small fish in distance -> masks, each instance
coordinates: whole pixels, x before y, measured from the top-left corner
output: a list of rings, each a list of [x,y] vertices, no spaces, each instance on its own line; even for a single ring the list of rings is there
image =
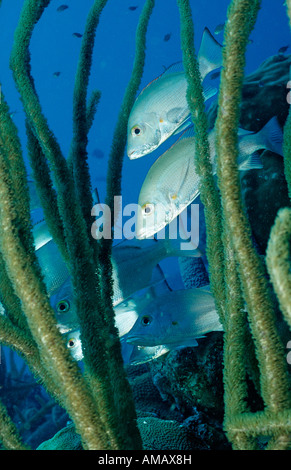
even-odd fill
[[[290,45],[285,45],[287,46],[283,46],[278,49],[278,54],[283,54],[288,50],[289,46]]]
[[[65,4],[60,5],[57,9],[57,12],[62,12],[69,8],[69,6]]]
[[[220,23],[222,24],[217,25],[214,31],[214,34],[217,35],[221,33],[224,29],[225,25],[225,23]]]

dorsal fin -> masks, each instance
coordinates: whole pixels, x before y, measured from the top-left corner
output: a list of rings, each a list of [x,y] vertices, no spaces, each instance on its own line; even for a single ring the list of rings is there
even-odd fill
[[[143,94],[146,89],[156,81],[170,73],[175,73],[184,72],[183,65],[182,61],[180,61],[173,63],[168,67],[162,66],[164,67],[164,71],[159,75],[148,83],[142,90],[139,95],[140,96]]]
[[[198,55],[198,59],[201,76],[203,80],[208,73],[222,66],[222,47],[216,40],[211,33],[207,27],[205,27],[202,38]],[[167,67],[164,66],[164,71],[158,76],[145,86],[140,93],[139,98],[145,90],[156,81],[169,74],[176,73],[184,73],[183,63],[182,61],[178,61],[173,63]]]
[[[203,34],[199,51],[198,55],[198,59],[202,81],[207,74],[216,69],[222,66],[222,46],[216,40],[211,33],[207,27],[205,27]]]

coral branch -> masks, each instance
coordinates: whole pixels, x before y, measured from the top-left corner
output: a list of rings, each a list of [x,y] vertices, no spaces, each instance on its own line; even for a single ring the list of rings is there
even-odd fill
[[[291,282],[290,259],[291,233],[291,208],[284,208],[279,211],[273,227],[272,228],[267,248],[266,259],[268,271],[270,275],[273,286],[278,298],[281,310],[285,317],[285,319],[291,329]]]
[[[189,2],[184,0],[178,0],[178,5],[180,10],[181,22],[181,45],[183,53],[183,60],[186,76],[188,81],[187,98],[195,130],[195,167],[200,179],[200,192],[201,200],[205,208],[205,218],[207,230],[207,256],[209,263],[209,270],[211,287],[215,298],[217,307],[222,324],[224,320],[225,298],[225,289],[223,273],[224,269],[224,261],[223,246],[221,238],[222,228],[222,216],[220,199],[214,181],[208,141],[208,124],[204,104],[203,91],[200,73],[194,47],[194,33],[191,10]]]

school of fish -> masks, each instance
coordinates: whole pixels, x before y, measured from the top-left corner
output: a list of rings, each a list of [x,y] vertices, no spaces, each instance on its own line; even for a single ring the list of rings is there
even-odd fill
[[[191,125],[189,110],[186,97],[187,82],[181,63],[176,63],[165,70],[163,74],[146,86],[137,98],[130,114],[128,122],[127,149],[128,157],[133,160],[153,152],[172,135],[180,133],[176,142],[155,161],[147,173],[140,191],[138,203],[141,209],[138,215],[136,227],[136,239],[123,241],[113,246],[112,255],[113,277],[113,303],[116,324],[121,342],[124,363],[140,364],[157,358],[177,348],[198,346],[197,340],[212,331],[223,331],[209,287],[173,290],[161,266],[161,262],[169,257],[200,257],[205,255],[197,248],[182,250],[180,241],[167,238],[157,240],[153,236],[171,222],[199,196],[199,179],[194,167],[195,141],[195,131]],[[51,305],[54,310],[58,327],[74,359],[80,362],[83,358],[81,335],[73,289],[69,272],[43,219],[34,224],[33,232],[36,254],[42,269]],[[238,135],[239,169],[243,171],[262,168],[258,150],[268,149],[282,156],[282,130],[274,117],[259,132],[254,133],[240,129]],[[202,83],[208,74],[218,77],[222,62],[222,47],[205,27],[198,55]],[[32,215],[41,208],[33,180],[29,182]],[[213,129],[208,136],[213,173],[216,174],[215,133]],[[208,100],[218,92],[211,84],[204,87],[204,99]],[[213,34],[218,34],[224,29],[221,23]],[[66,10],[68,5],[60,5],[58,12]],[[6,313],[0,303],[0,314]],[[133,10],[138,7],[128,7]]]

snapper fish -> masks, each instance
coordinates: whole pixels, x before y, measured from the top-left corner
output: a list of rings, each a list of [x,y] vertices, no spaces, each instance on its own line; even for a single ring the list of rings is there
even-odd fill
[[[152,300],[140,314],[139,317],[126,337],[126,342],[139,346],[148,347],[163,346],[165,352],[182,347],[197,346],[197,339],[212,331],[222,331],[223,329],[216,311],[213,295],[205,288],[176,290],[160,296]]]
[[[139,194],[138,204],[140,208],[137,219],[136,235],[139,240],[150,237],[162,229],[195,200],[200,193],[199,186],[199,178],[195,170],[194,158],[195,152],[195,135],[192,127],[184,132],[172,146],[154,162],[147,174]],[[238,163],[240,170],[261,169],[262,165],[260,158],[256,152],[261,149],[268,149],[282,156],[282,144],[283,134],[276,118],[272,118],[259,132],[255,133],[240,129],[238,135],[239,158]],[[213,129],[208,136],[210,151],[210,156],[213,167],[213,175],[216,171],[215,130]]]
[[[50,295],[63,284],[69,275],[68,269],[62,257],[56,244],[52,238],[45,221],[43,220],[35,224],[33,228],[33,232],[35,252],[43,274],[49,296]]]
[[[58,328],[62,334],[79,328],[79,323],[76,305],[74,298],[73,288],[70,276],[50,295],[50,303],[55,313]],[[124,291],[119,291],[114,283],[113,305],[117,324],[121,336],[125,335],[133,325],[137,318],[134,306],[130,299],[126,300],[124,298],[125,296]],[[143,288],[149,288],[163,281],[164,281],[164,275],[159,265],[154,266],[147,279],[143,278],[144,283]],[[127,292],[133,293],[131,287]]]
[[[186,98],[187,82],[181,63],[176,63],[171,66],[157,78],[147,85],[139,95],[136,100],[131,110],[128,122],[127,139],[127,153],[130,159],[135,159],[143,156],[153,151],[158,147],[169,137],[176,132],[180,132],[191,123],[185,122],[189,120],[190,112]],[[198,60],[202,79],[203,81],[207,74],[222,66],[222,46],[216,41],[207,28],[205,28],[202,39],[200,49],[198,55]],[[217,89],[210,85],[204,89],[204,97],[206,101],[217,93]]]
[[[201,253],[199,249],[185,250],[180,249],[180,241],[167,239],[161,240],[151,239],[153,240],[125,240],[119,244],[113,246],[112,253],[113,277],[113,307],[117,306],[130,297],[134,293],[162,281],[164,276],[159,264],[163,259],[173,256],[200,257]],[[34,230],[36,253],[43,273],[51,304],[55,312],[58,327],[62,333],[78,328],[78,320],[77,311],[74,299],[73,287],[67,267],[61,256],[56,244],[51,237],[46,224],[43,222],[38,224],[38,230]]]

